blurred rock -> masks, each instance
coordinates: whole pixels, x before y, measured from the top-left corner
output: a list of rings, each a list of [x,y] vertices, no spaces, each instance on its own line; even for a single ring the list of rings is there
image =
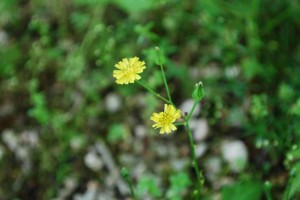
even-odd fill
[[[0,33],[0,46],[5,46],[8,42],[9,37],[8,36],[7,32],[1,30]]]
[[[223,155],[224,160],[228,163],[231,170],[231,171],[236,172],[240,172],[246,167],[248,160],[248,153],[247,149],[245,145],[242,141],[237,140],[233,140],[231,141],[226,141],[222,142],[221,147],[222,157]]]
[[[237,77],[240,73],[240,67],[236,65],[235,65],[225,68],[225,76],[228,78],[233,78]]]
[[[228,115],[226,120],[227,120],[230,125],[236,127],[240,127],[244,124],[243,123],[247,121],[245,114],[242,108],[240,107],[233,107],[230,111]]]
[[[153,151],[155,155],[156,155],[162,158],[169,158],[169,159],[178,157],[178,154],[180,150],[178,152],[178,147],[173,144],[167,144],[164,142],[156,142],[156,143],[151,145],[151,151]],[[179,148],[181,149],[183,147],[184,149],[185,145]]]
[[[74,196],[74,200],[96,200],[97,198],[96,199],[98,192],[98,184],[96,182],[92,181],[89,181],[87,185],[87,189],[85,193],[83,194],[78,194]]]
[[[104,164],[108,169],[109,172],[107,177],[106,178],[105,182],[108,187],[113,187],[111,186],[116,185],[119,191],[122,195],[126,195],[130,193],[129,189],[127,185],[121,177],[120,172],[120,171],[117,167],[114,161],[110,151],[106,144],[104,142],[100,141],[95,144],[96,149],[100,154]]]
[[[206,173],[205,174],[208,179],[209,180],[213,182],[220,177],[218,177],[218,176],[221,170],[221,162],[222,162],[220,158],[215,156],[213,156],[206,159],[205,164],[204,163]]]
[[[193,133],[194,139],[198,142],[203,140],[207,137],[209,132],[209,128],[208,123],[206,119],[191,119],[190,122],[190,126]]]
[[[3,102],[1,106],[0,104],[0,117],[4,117],[10,115],[12,115],[14,110],[14,105],[12,103],[8,102]]]
[[[133,152],[138,153],[144,152],[143,151],[145,147],[143,143],[139,140],[132,140],[134,141],[130,144],[133,145],[132,149],[133,147]]]
[[[193,106],[194,102],[194,100],[193,99],[189,99],[185,101],[181,104],[180,108],[182,112],[183,113],[187,112],[188,113],[190,112]],[[192,117],[193,117],[197,116],[200,112],[201,109],[200,104],[198,104],[195,109],[192,115]]]
[[[18,149],[17,147],[15,153],[17,158],[20,160],[26,160],[30,159],[29,150],[28,148],[23,146],[19,146]]]
[[[195,153],[197,158],[199,158],[204,155],[204,154],[207,149],[207,144],[205,143],[198,143],[200,144],[196,144],[195,147]]]
[[[176,171],[183,171],[188,165],[189,167],[190,161],[190,160],[186,158],[182,158],[184,159],[180,159],[172,160],[171,162],[172,168]]]
[[[71,107],[72,112],[77,112],[81,107],[84,102],[84,98],[82,94],[81,93],[77,91],[73,91],[71,94],[71,98],[73,102],[73,104],[72,109]]]
[[[70,177],[69,177],[64,180],[64,186],[63,188],[59,190],[58,195],[59,196],[53,199],[54,200],[64,200],[68,198],[76,188],[78,184],[76,180],[74,178]]]
[[[85,165],[89,168],[94,171],[99,171],[103,166],[103,162],[100,157],[100,155],[99,157],[95,151],[90,151],[85,155],[84,159]]]
[[[135,125],[134,132],[137,138],[143,139],[147,134],[147,128],[146,130],[145,126],[141,125],[137,125],[136,127]]]
[[[37,147],[39,142],[39,140],[38,133],[36,131],[32,130],[33,131],[25,131],[20,134],[20,139],[23,143],[27,144],[31,147]]]
[[[122,101],[121,102],[121,98],[118,94],[114,93],[108,93],[110,94],[106,95],[105,100],[105,106],[108,111],[108,112],[113,113],[114,113],[120,109]]]
[[[165,158],[169,156],[168,153],[168,146],[164,144],[162,144],[158,142],[155,148],[155,154],[156,154],[160,157]]]
[[[124,153],[120,155],[119,158],[119,162],[124,166],[133,166],[136,158],[135,156],[131,154]]]
[[[113,196],[115,196],[114,193],[116,193],[112,190],[105,189],[107,190],[103,191],[100,191],[98,197],[98,199],[96,200],[118,200]],[[123,199],[126,200],[132,200],[130,199]]]
[[[3,149],[2,145],[0,145],[0,161],[1,161],[4,154],[4,147]]]
[[[205,77],[206,78],[217,78],[221,76],[222,75],[221,72],[220,68],[218,63],[214,62],[211,63],[210,63],[205,67],[200,69],[200,74],[199,76],[203,78]]]
[[[10,150],[14,152],[18,146],[18,139],[14,132],[11,130],[4,130],[2,133],[2,138],[3,142],[7,145]]]
[[[138,179],[145,173],[147,168],[145,163],[142,161],[140,162],[136,165],[134,167],[132,171],[132,176],[136,177]]]
[[[74,42],[72,40],[66,39],[60,39],[58,45],[59,48],[65,51],[69,52],[73,50],[74,48]]]
[[[80,149],[84,146],[85,141],[83,140],[85,139],[79,136],[77,137],[73,137],[70,141],[70,145],[72,149],[76,151]]]

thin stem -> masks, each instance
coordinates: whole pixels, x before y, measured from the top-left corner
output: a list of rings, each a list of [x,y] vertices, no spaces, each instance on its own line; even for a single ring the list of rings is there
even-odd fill
[[[151,93],[158,98],[159,98],[169,104],[172,104],[172,102],[171,102],[165,98],[163,97],[159,94],[154,91],[153,90],[143,83],[137,80],[135,81],[138,83],[147,90]]]
[[[192,153],[193,161],[193,165],[195,169],[197,177],[197,187],[196,200],[199,200],[200,198],[201,187],[201,183],[202,179],[203,179],[201,174],[200,171],[196,156],[195,151],[194,141],[193,138],[192,134],[188,121],[186,121],[185,125],[187,128],[190,142]]]
[[[177,126],[183,126],[181,125],[185,126],[185,122],[175,122],[174,125]]]
[[[290,177],[288,181],[288,183],[284,196],[284,200],[289,200],[290,193],[291,187],[293,181],[293,177],[291,174]]]
[[[267,200],[272,200],[270,189],[269,187],[265,186],[264,189],[266,196]]]
[[[126,180],[130,188],[131,195],[134,200],[136,199],[135,194],[133,189],[133,185],[131,179],[130,178],[126,178]]]
[[[160,66],[163,78],[165,87],[166,87],[167,95],[169,100],[172,105],[174,105],[172,101],[169,89],[166,79],[166,77],[164,71],[163,66],[161,63]]]
[[[136,200],[136,199],[134,191],[132,182],[131,177],[129,170],[125,167],[124,166],[121,170],[121,174],[122,176],[126,181],[129,186],[132,198],[135,200]]]
[[[196,107],[199,102],[198,101],[194,101],[192,108],[188,115],[186,119],[187,123],[189,121]]]

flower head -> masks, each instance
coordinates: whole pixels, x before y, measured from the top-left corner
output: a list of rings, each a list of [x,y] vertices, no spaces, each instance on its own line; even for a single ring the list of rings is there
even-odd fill
[[[181,110],[177,109],[172,105],[165,104],[164,107],[164,112],[157,113],[153,113],[150,119],[156,123],[151,127],[157,128],[161,128],[160,133],[161,134],[166,133],[164,132],[169,133],[177,129],[175,125],[173,124],[176,120],[176,119],[180,118],[181,114]]]
[[[127,58],[121,59],[123,60],[114,65],[119,70],[114,70],[113,73],[113,77],[117,78],[116,79],[116,83],[119,84],[125,84],[134,83],[135,80],[138,80],[142,77],[137,74],[144,72],[142,71],[146,68],[145,63],[146,62],[141,61],[140,62],[138,57],[134,57],[132,58]]]

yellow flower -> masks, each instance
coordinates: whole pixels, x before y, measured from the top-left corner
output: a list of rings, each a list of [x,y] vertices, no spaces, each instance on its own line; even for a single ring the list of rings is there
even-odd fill
[[[175,125],[173,124],[176,120],[176,119],[180,118],[181,114],[181,110],[177,109],[172,105],[165,104],[164,107],[164,112],[157,113],[153,113],[150,119],[156,123],[151,127],[157,128],[161,128],[160,133],[161,134],[166,133],[164,132],[169,133],[177,129]]]
[[[140,62],[138,57],[134,57],[132,58],[127,58],[121,59],[123,60],[114,65],[119,70],[114,70],[113,73],[113,77],[117,78],[116,79],[116,83],[119,84],[125,84],[134,83],[135,80],[139,80],[141,78],[138,74],[144,72],[142,71],[146,68],[145,63],[146,62],[141,61]]]

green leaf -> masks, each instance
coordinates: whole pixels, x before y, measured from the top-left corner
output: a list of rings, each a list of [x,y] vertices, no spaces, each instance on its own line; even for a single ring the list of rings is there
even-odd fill
[[[291,109],[291,113],[297,116],[300,116],[300,98],[299,98],[294,105],[293,105]]]
[[[126,138],[128,135],[129,134],[128,131],[127,127],[121,124],[114,124],[110,126],[107,138],[109,142],[117,142],[122,140]]]
[[[173,200],[181,200],[182,198],[183,193],[187,188],[187,187],[191,185],[192,183],[187,173],[183,172],[178,172],[180,173],[173,174],[169,179],[171,185],[168,191],[167,192],[167,198]]]
[[[260,95],[256,95],[252,96],[252,102],[250,111],[253,117],[257,119],[263,118],[264,117],[268,115],[267,102],[267,96],[264,94]]]
[[[144,196],[149,195],[152,197],[159,197],[162,195],[162,191],[161,190],[158,186],[158,182],[156,178],[151,176],[144,175],[140,180],[138,183],[137,188],[137,195],[140,197],[146,197]]]
[[[138,12],[142,12],[147,10],[153,7],[154,5],[154,1],[152,0],[114,0],[114,1],[117,5],[125,10],[129,13]]]
[[[292,181],[291,179],[291,185],[287,187],[286,191],[284,192],[288,192],[288,199],[290,199],[296,195],[299,196],[300,192],[300,163],[299,163],[291,170],[294,171],[295,177],[291,177]],[[299,198],[298,196],[297,200]]]
[[[222,190],[222,200],[257,200],[261,199],[263,185],[259,182],[255,181],[248,181],[246,182],[239,182],[232,185],[223,187]]]

